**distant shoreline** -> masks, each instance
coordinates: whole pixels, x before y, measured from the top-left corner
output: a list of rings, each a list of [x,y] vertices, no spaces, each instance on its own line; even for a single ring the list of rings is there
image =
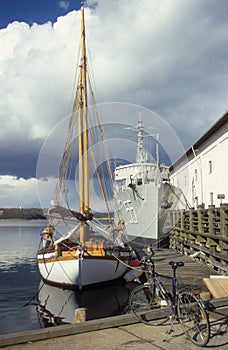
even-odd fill
[[[45,220],[46,218],[43,213],[43,210],[40,208],[0,208],[0,220],[11,219],[19,219],[28,220],[41,219]]]
[[[33,220],[43,219],[43,220],[47,219],[43,212],[44,211],[40,208],[0,208],[0,220],[11,219]],[[108,214],[106,213],[96,213],[95,216],[97,219],[101,219],[108,218]],[[111,216],[113,217],[113,212]]]

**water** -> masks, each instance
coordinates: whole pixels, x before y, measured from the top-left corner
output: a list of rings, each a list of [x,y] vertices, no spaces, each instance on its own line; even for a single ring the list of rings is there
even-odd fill
[[[36,255],[40,239],[40,234],[42,227],[45,223],[43,220],[39,221],[1,220],[0,223],[0,307],[0,334],[39,328],[39,324],[35,305],[31,305],[23,306],[27,303],[36,295],[40,281],[40,277],[37,266],[36,259]]]
[[[127,312],[127,304],[130,292],[135,285],[134,283],[87,291],[79,293],[49,286],[43,283],[40,276],[37,265],[36,256],[40,241],[40,234],[45,224],[45,220],[33,220],[29,221],[17,220],[0,220],[0,325],[0,334],[12,333],[21,331],[32,330],[55,325],[70,323],[74,323],[74,310],[79,307],[86,307],[87,311],[87,320],[92,319],[117,315]]]

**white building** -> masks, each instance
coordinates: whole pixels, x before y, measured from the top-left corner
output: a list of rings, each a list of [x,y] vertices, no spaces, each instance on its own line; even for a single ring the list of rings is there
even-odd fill
[[[210,205],[214,205],[217,207],[222,203],[228,202],[228,110],[194,145],[180,158],[171,166],[171,171],[170,182],[181,189],[190,206],[197,208],[198,205],[202,205],[206,208]]]

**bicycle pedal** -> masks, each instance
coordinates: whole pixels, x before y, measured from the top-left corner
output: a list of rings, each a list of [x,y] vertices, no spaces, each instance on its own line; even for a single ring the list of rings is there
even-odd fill
[[[161,300],[160,302],[160,306],[163,307],[168,306],[168,305],[166,301],[167,300]]]

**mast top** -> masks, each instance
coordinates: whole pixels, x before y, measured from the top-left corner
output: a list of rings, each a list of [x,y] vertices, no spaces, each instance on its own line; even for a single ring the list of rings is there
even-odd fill
[[[148,160],[148,156],[146,152],[144,152],[143,147],[143,136],[144,126],[140,116],[138,123],[136,127],[138,131],[138,135],[137,133],[138,139],[137,145],[136,162],[139,163],[146,163]]]

